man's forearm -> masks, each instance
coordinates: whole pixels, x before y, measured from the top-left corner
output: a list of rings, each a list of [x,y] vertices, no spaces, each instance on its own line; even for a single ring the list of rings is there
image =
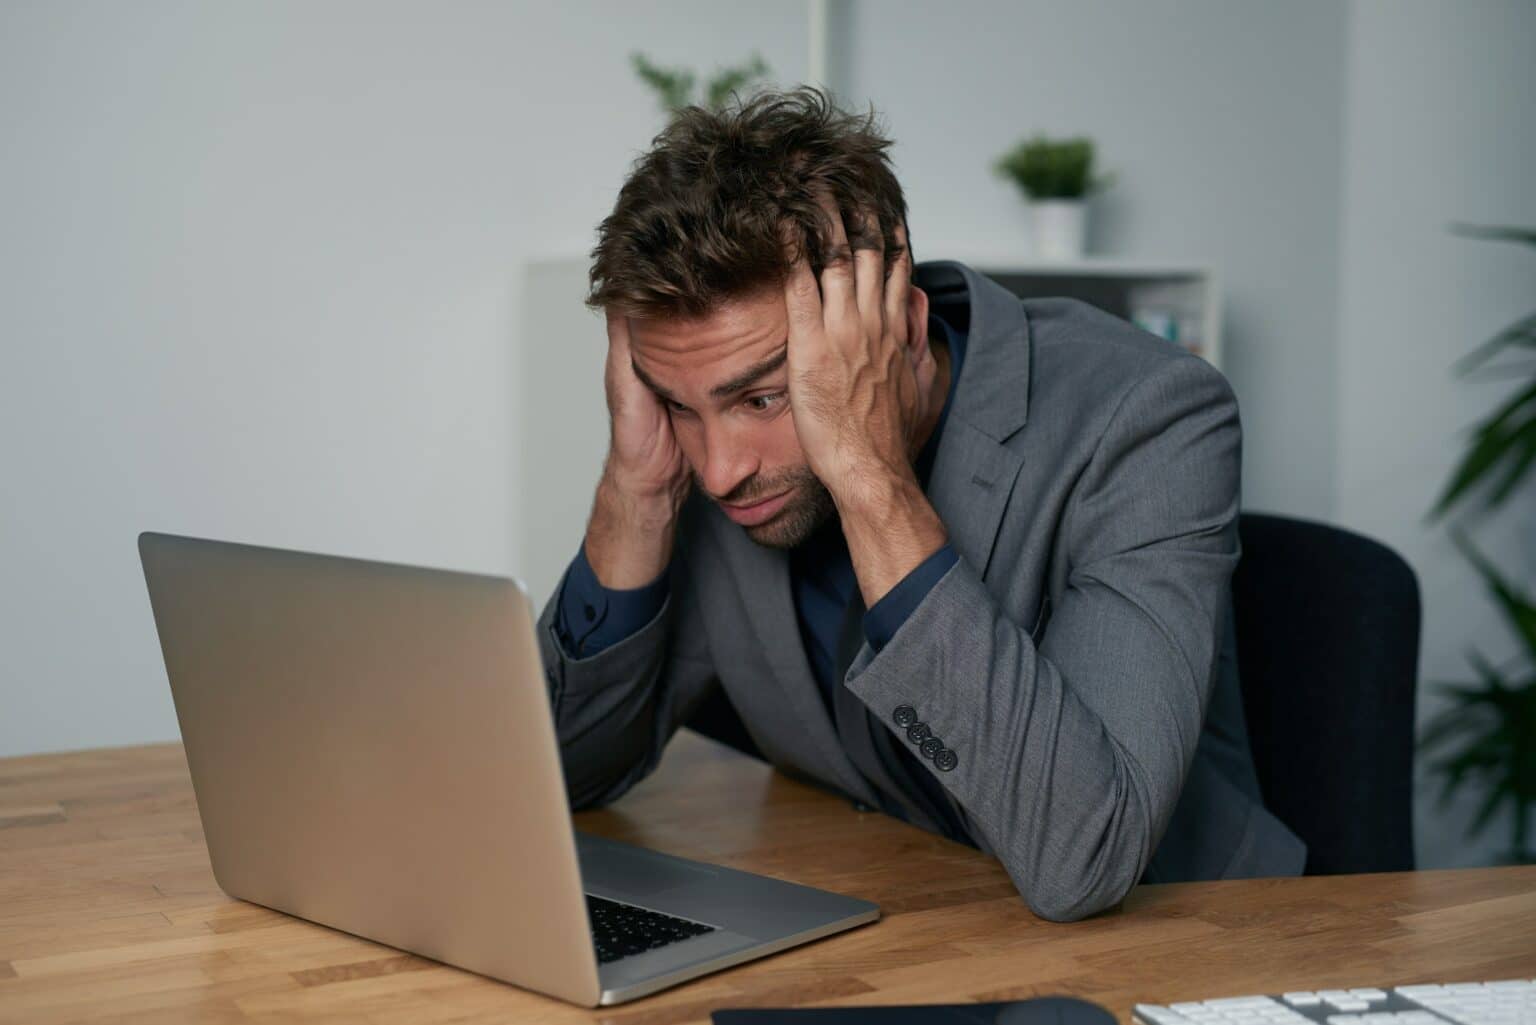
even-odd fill
[[[626,488],[609,473],[605,473],[598,485],[584,543],[586,557],[600,583],[609,589],[635,589],[651,584],[666,570],[672,555],[677,520],[684,495],[667,492],[648,494]]]
[[[842,487],[833,492],[866,609],[871,608],[904,578],[947,543],[947,530],[914,478],[894,473],[873,475],[855,485]]]

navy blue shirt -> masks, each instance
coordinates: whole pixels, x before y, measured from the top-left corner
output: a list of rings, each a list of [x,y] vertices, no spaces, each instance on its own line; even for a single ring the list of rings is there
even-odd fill
[[[834,688],[842,682],[837,673],[838,640],[842,619],[857,590],[857,580],[839,520],[834,517],[788,555],[792,590],[802,641],[829,712],[833,708]],[[959,560],[952,546],[946,543],[906,576],[864,614],[863,627],[867,641],[877,653],[886,645],[941,577]],[[950,408],[964,354],[965,335],[953,330],[937,317],[930,317],[930,332],[942,331],[951,355],[951,374],[948,392],[938,421],[913,466],[919,483],[926,490],[938,444]]]
[[[834,518],[789,553],[792,591],[800,632],[812,669],[829,710],[837,683],[838,636],[843,617],[858,585],[840,523]],[[648,585],[633,589],[610,589],[600,585],[581,546],[568,569],[559,598],[555,627],[568,656],[588,658],[639,631],[658,614],[668,593],[668,570]],[[947,543],[907,575],[864,614],[863,627],[868,642],[877,653],[885,646],[942,576],[958,561],[958,553]],[[913,467],[919,483],[925,491],[942,432],[951,408],[964,357],[966,336],[935,316],[929,316],[929,331],[943,333],[950,356],[950,380],[943,410]]]

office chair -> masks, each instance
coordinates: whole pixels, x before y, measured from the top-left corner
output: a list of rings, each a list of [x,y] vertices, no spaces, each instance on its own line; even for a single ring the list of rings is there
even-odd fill
[[[1261,514],[1241,514],[1239,528],[1243,553],[1232,583],[1239,667],[1247,727],[1264,804],[1308,845],[1307,875],[1412,869],[1411,788],[1420,611],[1416,575],[1399,555],[1369,538],[1318,523]],[[755,757],[763,758],[725,694],[718,688],[693,712],[688,727]]]
[[[1247,512],[1239,520],[1242,555],[1232,583],[1239,670],[1249,737],[1264,804],[1308,845],[1307,875],[1413,869],[1411,798],[1420,607],[1416,574],[1398,554],[1374,540],[1324,524]]]

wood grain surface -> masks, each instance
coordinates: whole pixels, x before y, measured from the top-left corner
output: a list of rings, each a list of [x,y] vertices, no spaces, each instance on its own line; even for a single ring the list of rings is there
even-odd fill
[[[579,829],[875,900],[884,910],[883,921],[614,1008],[585,1010],[229,898],[213,882],[181,746],[160,745],[0,760],[0,1023],[325,1021],[338,1023],[611,1022],[639,1025],[702,1022],[718,1007],[963,1002],[1071,993],[1104,1004],[1127,1022],[1132,1004],[1323,987],[1536,977],[1536,867],[1140,887],[1119,910],[1076,924],[1052,924],[1032,916],[995,860],[770,771],[768,767],[685,731],[673,744],[656,774],[611,808],[577,816]]]

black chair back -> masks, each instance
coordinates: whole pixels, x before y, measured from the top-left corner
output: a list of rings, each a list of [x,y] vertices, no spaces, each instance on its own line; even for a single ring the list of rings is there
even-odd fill
[[[1264,804],[1308,844],[1307,875],[1413,869],[1412,790],[1420,605],[1416,574],[1396,552],[1373,540],[1329,525],[1251,512],[1240,517],[1241,558],[1232,582],[1239,667],[1248,729]]]

